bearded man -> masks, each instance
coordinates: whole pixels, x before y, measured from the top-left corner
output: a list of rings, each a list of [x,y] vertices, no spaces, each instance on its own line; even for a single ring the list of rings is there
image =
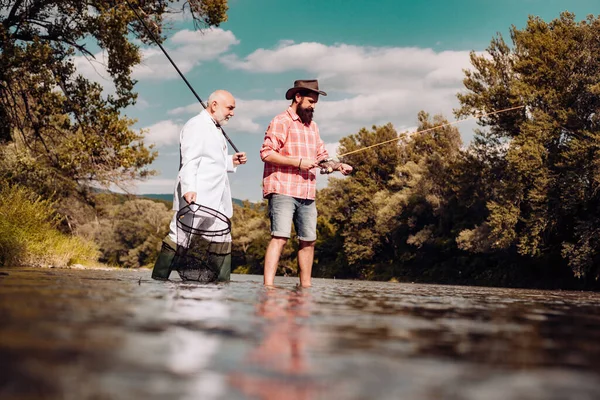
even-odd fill
[[[265,254],[264,283],[267,287],[273,285],[281,252],[290,236],[293,222],[299,241],[298,260],[300,283],[303,287],[311,287],[311,275],[314,256],[314,247],[316,239],[317,211],[315,202],[316,190],[316,171],[319,163],[328,159],[329,155],[320,136],[318,126],[313,120],[314,111],[320,95],[326,96],[325,92],[319,90],[318,80],[297,80],[286,93],[286,100],[293,100],[288,109],[274,118],[267,129],[260,153],[261,158],[264,163],[263,184],[263,197],[268,199],[268,206],[271,225],[271,238]],[[335,167],[346,176],[352,171],[352,167],[346,164],[340,163]]]
[[[228,145],[221,129],[234,115],[235,99],[229,92],[222,90],[217,90],[209,96],[206,109],[191,119],[185,124],[180,133],[180,167],[175,187],[173,205],[174,214],[170,224],[170,231],[163,241],[163,246],[153,269],[152,278],[163,280],[168,278],[172,269],[172,263],[178,243],[177,236],[177,212],[188,204],[195,203],[215,210],[231,219],[233,211],[230,187],[227,173],[234,172],[239,165],[246,163],[247,159],[245,152],[228,155]],[[223,264],[217,278],[222,281],[230,280],[230,261]]]

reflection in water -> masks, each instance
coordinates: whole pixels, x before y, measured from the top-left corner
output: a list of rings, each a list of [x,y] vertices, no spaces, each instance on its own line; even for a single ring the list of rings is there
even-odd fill
[[[263,400],[279,399],[300,400],[312,399],[319,391],[319,384],[311,372],[307,349],[310,344],[310,333],[307,319],[310,315],[311,299],[310,289],[299,289],[289,290],[278,288],[263,288],[255,313],[259,318],[260,339],[256,348],[250,351],[241,370],[234,372],[230,377],[231,384],[246,395]]]
[[[98,271],[94,270],[6,269],[7,275],[0,275],[0,400],[164,400],[327,399],[428,400],[519,400],[600,399],[600,293],[547,291],[315,279],[309,290],[294,290],[297,279],[280,277],[278,289],[264,289],[261,276],[235,276],[227,285],[200,285],[152,281],[148,270]]]
[[[221,325],[230,318],[229,304],[225,300],[224,286],[212,284],[204,285],[190,283],[177,285],[173,288],[175,293],[163,318],[170,322],[167,332],[169,339],[165,344],[166,352],[163,360],[158,360],[170,374],[177,376],[184,377],[178,387],[179,399],[192,400],[201,398],[207,400],[220,398],[225,385],[222,375],[210,372],[210,364],[219,351],[223,351],[223,336],[211,334],[206,327]]]

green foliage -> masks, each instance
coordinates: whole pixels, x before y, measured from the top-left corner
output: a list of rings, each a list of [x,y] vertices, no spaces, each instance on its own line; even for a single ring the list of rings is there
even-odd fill
[[[18,219],[2,219],[2,252],[5,262],[37,262],[45,248],[63,243],[54,228],[96,241],[101,248],[101,261],[132,267],[150,264],[155,257],[165,232],[165,222],[171,214],[163,204],[140,201],[114,203],[114,198],[95,194],[93,187],[119,185],[132,180],[143,179],[155,173],[148,168],[157,153],[143,143],[143,133],[131,128],[135,121],[120,113],[124,108],[136,103],[135,82],[131,77],[132,70],[141,60],[139,43],[150,44],[152,35],[163,41],[164,15],[185,10],[190,11],[197,27],[215,26],[226,20],[227,0],[198,0],[185,2],[180,11],[169,8],[179,2],[172,0],[130,1],[152,31],[148,33],[125,1],[79,0],[0,1],[0,180],[3,186],[18,185],[40,195],[32,204],[42,215],[33,214],[32,225],[17,226]],[[114,88],[104,91],[102,86],[81,76],[75,68],[75,57],[94,58],[97,52],[103,52],[103,59]],[[49,227],[41,229],[37,223],[52,213],[58,215]],[[74,237],[65,239],[75,251],[86,246]],[[25,196],[25,191],[13,195]],[[49,254],[57,253],[50,248]]]
[[[243,201],[242,205],[234,204],[234,211],[232,219],[232,238],[233,242],[232,255],[232,265],[235,273],[245,273],[262,274],[264,261],[265,251],[270,239],[270,223],[267,214],[267,202],[263,201],[259,203],[251,203],[248,201]]]
[[[343,160],[354,167],[355,171],[350,179],[331,178],[329,187],[319,192],[318,197],[319,212],[333,224],[337,232],[331,237],[333,243],[319,246],[328,248],[328,254],[318,249],[316,255],[320,262],[333,263],[338,268],[326,267],[330,270],[329,275],[340,277],[354,276],[368,278],[372,272],[369,262],[379,250],[380,238],[374,230],[377,206],[372,201],[374,195],[386,186],[394,176],[395,168],[401,155],[401,148],[397,142],[398,136],[392,124],[379,127],[374,126],[372,131],[363,128],[357,134],[344,138],[340,142],[340,153],[344,154],[383,142],[391,141],[389,145],[375,147],[343,157]],[[339,266],[342,262],[347,263],[348,267],[340,270]],[[323,231],[322,221],[319,231]]]
[[[577,23],[573,14],[565,12],[559,18],[548,23],[532,16],[523,30],[512,27],[511,36],[514,46],[510,49],[500,36],[493,40],[486,56],[470,55],[476,71],[467,72],[465,82],[468,92],[458,95],[462,105],[458,115],[467,115],[496,110],[516,105],[525,105],[525,109],[480,119],[480,124],[487,129],[486,136],[480,135],[478,140],[489,148],[503,144],[504,149],[486,194],[487,217],[477,222],[474,228],[461,234],[461,247],[486,251],[515,250],[521,255],[530,257],[532,263],[550,261],[556,264],[564,260],[579,277],[600,278],[600,243],[597,238],[597,217],[600,205],[600,130],[598,84],[600,77],[600,63],[596,56],[600,51],[600,20],[591,16]],[[472,158],[473,164],[481,164],[482,159]]]
[[[98,244],[100,251],[99,261],[112,265],[130,268],[145,267],[150,267],[155,261],[161,246],[161,242],[168,232],[169,226],[173,211],[167,208],[162,202],[145,199],[137,199],[121,201],[122,197],[117,195],[100,194],[97,199],[98,218],[80,226],[77,230],[78,235],[91,239]]]
[[[319,268],[329,276],[375,279],[389,279],[406,273],[417,253],[433,246],[443,247],[448,246],[445,209],[451,169],[460,153],[460,136],[457,129],[448,127],[436,128],[448,122],[439,116],[432,119],[423,111],[419,116],[419,131],[411,136],[404,134],[398,135],[391,125],[376,127],[371,132],[364,130],[341,141],[346,146],[342,153],[387,141],[391,144],[374,148],[348,156],[348,162],[354,166],[357,172],[348,179],[331,179],[329,187],[319,192],[319,213],[326,220],[319,220],[320,231],[333,232],[323,238],[324,243],[317,250]],[[333,226],[324,230],[328,221]]]
[[[227,15],[228,7],[227,0],[188,0],[188,4],[196,20],[201,19],[207,26],[219,26],[221,22],[227,21]]]
[[[155,173],[147,168],[156,156],[151,146],[145,146],[142,133],[131,128],[135,121],[120,114],[123,108],[135,103],[134,81],[131,77],[132,68],[140,62],[139,40],[147,44],[151,42],[151,37],[125,1],[81,0],[18,0],[0,2],[0,140],[0,178],[4,181],[29,187],[46,198],[53,196],[59,203],[58,207],[70,218],[77,217],[66,204],[74,200],[85,202],[89,200],[89,186],[100,184],[105,186],[148,177]],[[80,76],[74,66],[74,56],[94,58],[93,47],[107,53],[104,61],[115,89],[106,94],[101,86]],[[186,2],[195,22],[202,26],[218,24],[226,19],[227,0],[207,0]],[[162,41],[163,17],[173,11],[169,7],[173,0],[131,1],[155,35]]]
[[[51,201],[43,199],[26,188],[13,185],[4,185],[0,192],[0,266],[34,265],[63,267],[75,263],[92,262],[97,259],[98,253],[96,246],[91,242],[78,237],[67,236],[59,232],[56,228],[59,219]]]

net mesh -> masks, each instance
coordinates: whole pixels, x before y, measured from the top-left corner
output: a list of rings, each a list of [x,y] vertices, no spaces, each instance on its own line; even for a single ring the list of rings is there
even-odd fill
[[[225,215],[211,208],[192,203],[181,209],[177,214],[177,250],[173,260],[172,269],[178,272],[180,278],[184,281],[210,282],[229,279],[229,269],[223,277],[224,267],[229,267],[226,263],[230,260],[231,248],[231,222]]]

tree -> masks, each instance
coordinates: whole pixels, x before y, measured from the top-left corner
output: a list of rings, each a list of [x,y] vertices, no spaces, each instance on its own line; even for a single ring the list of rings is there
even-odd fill
[[[318,270],[323,270],[330,276],[387,279],[407,272],[416,259],[434,259],[433,255],[455,247],[450,232],[452,228],[452,210],[448,210],[449,199],[452,199],[451,186],[453,171],[460,155],[460,134],[456,128],[444,125],[448,122],[440,116],[430,117],[426,112],[420,112],[418,116],[419,124],[418,131],[410,135],[397,133],[390,124],[368,131],[364,128],[357,134],[342,139],[342,153],[352,153],[344,158],[355,167],[356,172],[347,179],[330,179],[329,187],[319,192],[320,200],[319,214],[325,219],[319,223],[319,232],[325,236],[319,240],[327,242],[317,247]],[[367,147],[388,142],[385,146]],[[365,149],[354,153],[350,152]]]
[[[234,204],[234,211],[232,219],[232,239],[233,243],[232,254],[232,266],[237,273],[262,273],[265,253],[267,245],[270,239],[269,219],[267,213],[267,205],[266,201],[253,204],[246,200],[240,205]]]
[[[131,129],[134,121],[120,114],[123,108],[135,103],[136,95],[133,91],[135,82],[131,77],[132,68],[140,62],[140,48],[131,40],[136,38],[147,44],[152,38],[136,18],[126,2],[119,0],[0,0],[0,160],[0,178],[31,187],[47,197],[54,195],[62,200],[75,192],[82,192],[93,183],[106,185],[149,176],[153,173],[147,167],[156,156],[151,147],[144,144],[142,134]],[[91,82],[77,73],[72,58],[79,54],[93,59],[93,47],[98,47],[107,53],[106,65],[115,87],[114,93],[105,95],[100,84]],[[226,19],[227,0],[189,0],[182,6],[191,10],[195,23],[205,26],[215,26]],[[163,19],[166,14],[175,11],[168,7],[172,0],[131,0],[132,4],[145,19],[158,39],[162,40]]]
[[[316,248],[316,272],[330,276],[360,278],[373,278],[381,244],[381,237],[375,229],[377,210],[374,199],[379,191],[383,190],[394,177],[401,153],[399,143],[406,136],[399,136],[391,124],[378,127],[373,125],[372,130],[362,129],[357,133],[344,138],[340,142],[340,151],[343,161],[353,165],[354,171],[350,177],[341,179],[333,177],[329,179],[329,187],[318,192],[320,217],[318,222],[319,242]]]
[[[119,196],[100,196],[99,202],[102,202],[97,206],[98,218],[78,226],[77,235],[97,242],[101,254],[98,260],[109,264],[132,268],[152,265],[158,254],[162,239],[166,236],[173,213],[164,203],[147,199],[133,199],[120,202]]]
[[[514,47],[510,48],[500,35],[493,39],[486,55],[470,54],[474,71],[466,71],[465,85],[468,92],[458,96],[462,106],[457,115],[473,115],[523,104],[523,109],[479,119],[486,135],[478,135],[479,143],[488,143],[488,148],[501,147],[501,169],[486,201],[487,218],[475,227],[462,233],[460,240],[462,248],[488,252],[514,250],[533,261],[556,265],[561,259],[571,267],[577,276],[600,277],[600,242],[599,238],[600,214],[600,96],[600,41],[600,20],[591,16],[577,23],[573,14],[565,12],[559,18],[548,23],[536,17],[530,17],[523,31],[512,26],[511,37]]]

